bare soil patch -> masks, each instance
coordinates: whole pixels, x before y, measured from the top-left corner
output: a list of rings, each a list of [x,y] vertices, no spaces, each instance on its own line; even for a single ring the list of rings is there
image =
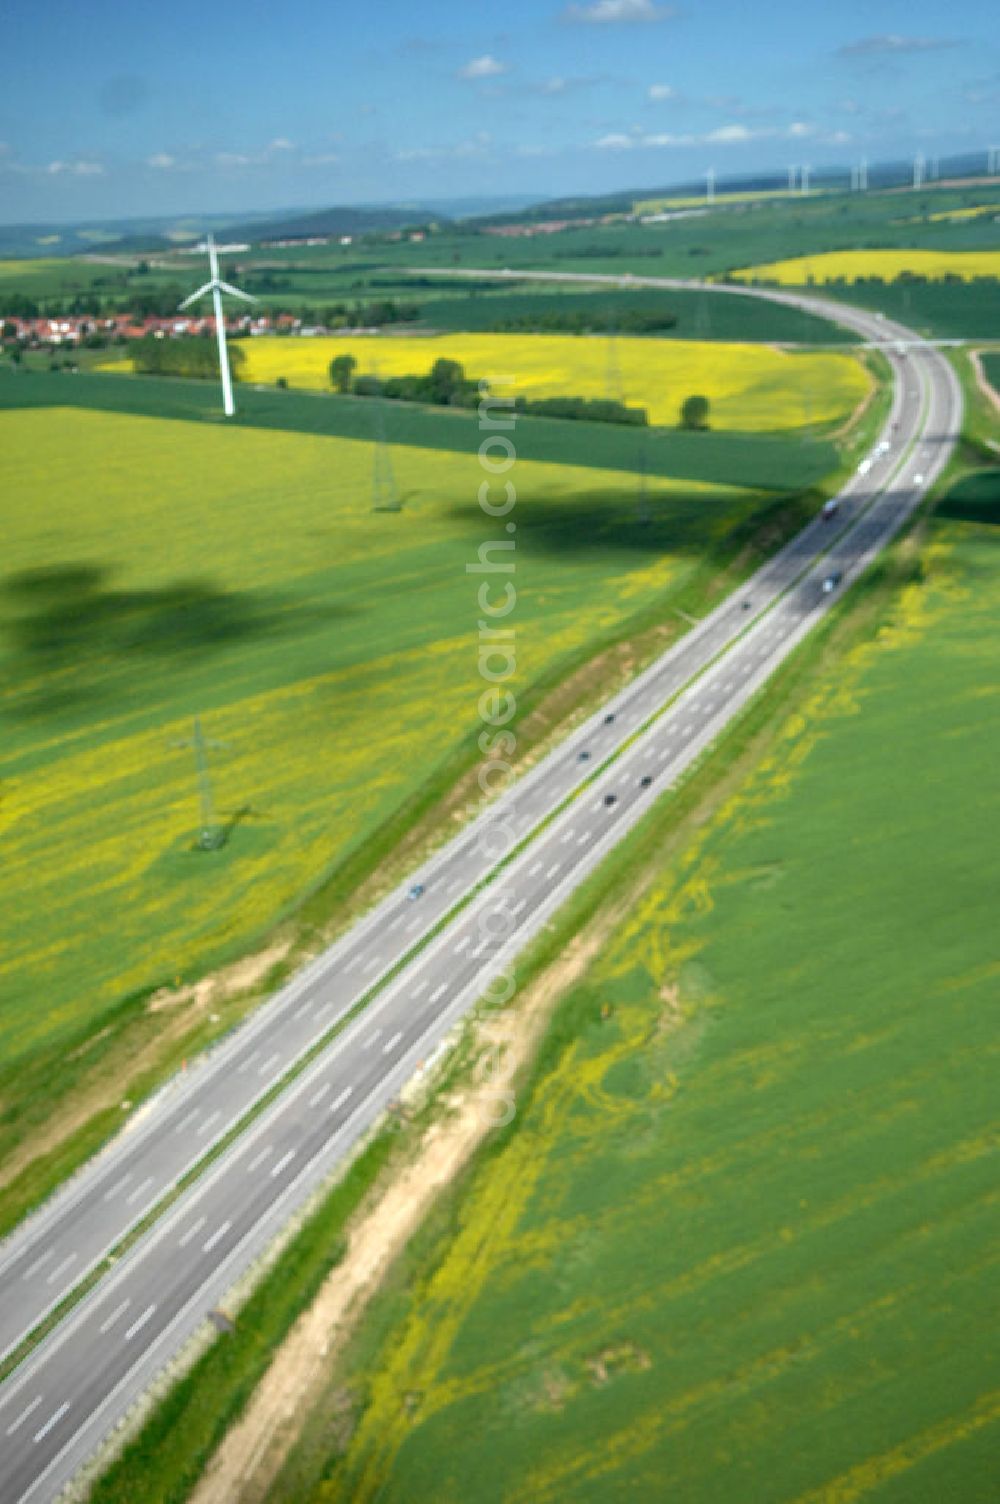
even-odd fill
[[[401,1253],[438,1195],[451,1183],[489,1131],[497,1093],[510,1087],[534,1052],[556,1000],[585,970],[625,911],[625,902],[608,907],[527,990],[517,1005],[506,1012],[486,1015],[476,1030],[476,1048],[490,1050],[489,1080],[476,1079],[449,1098],[447,1116],[431,1125],[406,1161],[389,1170],[350,1224],[345,1258],[329,1276],[315,1301],[293,1326],[243,1414],[220,1445],[188,1504],[265,1504],[270,1489],[295,1440],[309,1402],[329,1379],[335,1360],[394,1259]]]

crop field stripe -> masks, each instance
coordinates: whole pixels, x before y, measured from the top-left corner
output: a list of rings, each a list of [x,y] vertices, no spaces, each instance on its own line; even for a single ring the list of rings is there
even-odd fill
[[[517,420],[518,458],[544,463],[647,474],[685,480],[791,492],[817,483],[837,466],[837,452],[826,438],[713,431],[704,435],[653,429],[642,444],[635,430],[609,424],[522,417]],[[0,370],[0,411],[69,406],[102,411],[223,426],[216,383],[83,373],[14,375]],[[238,411],[227,427],[252,428],[372,442],[372,412],[364,399],[254,389],[237,387]],[[392,446],[421,448],[457,454],[476,455],[481,438],[475,414],[394,403],[387,417],[387,440]]]

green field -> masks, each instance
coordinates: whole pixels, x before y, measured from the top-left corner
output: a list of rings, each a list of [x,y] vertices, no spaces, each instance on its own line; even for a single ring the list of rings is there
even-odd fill
[[[482,471],[473,455],[413,446],[393,451],[402,513],[372,512],[370,443],[314,435],[44,406],[0,413],[4,561],[0,585],[2,700],[0,945],[0,1151],[45,1118],[52,1091],[63,1091],[89,1063],[74,1052],[116,1020],[142,1014],[147,990],[243,950],[328,874],[363,848],[402,805],[464,750],[471,764],[477,727],[476,604],[464,566],[496,531],[476,506]],[[650,522],[640,521],[634,475],[518,461],[518,690],[527,709],[535,690],[642,622],[676,621],[671,607],[709,588],[718,570],[779,507],[771,494],[649,479]],[[232,838],[219,854],[194,852],[198,807],[191,750],[182,746],[196,713],[223,747],[214,755],[216,799]],[[10,377],[10,386],[37,392],[46,379],[76,392],[87,377]]]
[[[677,322],[671,329],[658,331],[655,337],[690,340],[755,341],[798,343],[849,343],[858,338],[850,331],[785,306],[754,298],[720,297],[700,291],[609,290],[603,287],[589,292],[571,292],[538,288],[510,293],[500,291],[454,296],[462,284],[441,279],[439,286],[445,295],[427,305],[422,322],[444,331],[488,331],[505,320],[529,318],[540,322],[548,314],[586,314],[598,329],[617,330],[631,313],[675,315]]]
[[[943,252],[996,249],[1000,190],[985,181],[964,188],[926,188],[918,193],[874,192],[864,195],[824,194],[806,198],[765,198],[751,204],[721,205],[703,217],[646,225],[622,222],[521,239],[506,239],[477,232],[468,225],[446,227],[419,243],[364,236],[348,248],[335,245],[249,252],[224,258],[226,271],[246,279],[268,307],[297,309],[306,305],[319,312],[329,301],[400,297],[427,304],[429,322],[434,322],[434,303],[449,291],[409,277],[410,268],[468,266],[498,271],[537,268],[606,273],[634,272],[696,279],[786,257],[846,249],[916,247]],[[0,262],[0,296],[15,294],[62,306],[82,297],[121,305],[143,293],[168,290],[178,298],[197,284],[200,268],[198,258],[154,253],[147,269],[62,258]],[[738,339],[762,336],[734,328],[719,337]],[[478,309],[447,317],[477,319]]]
[[[827,439],[790,434],[658,431],[641,434],[607,423],[567,422],[527,416],[518,420],[518,455],[524,459],[560,465],[647,473],[671,479],[793,492],[818,483],[837,466],[837,451]],[[15,372],[0,366],[0,410],[72,405],[99,411],[222,424],[217,383],[87,373]],[[376,428],[376,413],[367,400],[243,387],[239,390],[237,415],[228,426],[372,441]],[[394,403],[384,408],[386,438],[394,446],[445,451],[475,456],[481,438],[474,412]]]
[[[848,287],[829,283],[821,289],[822,296],[885,312],[887,316],[931,337],[967,339],[971,341],[1000,338],[1000,281],[982,281],[967,284],[899,282],[888,284],[858,282]]]
[[[872,247],[921,247],[933,250],[996,249],[997,227],[989,215],[950,220],[935,217],[950,208],[991,203],[1000,208],[1000,193],[995,187],[978,185],[965,189],[938,189],[915,193],[871,193],[864,195],[828,195],[796,200],[771,199],[743,207],[720,208],[702,217],[648,225],[622,223],[569,230],[555,235],[510,239],[445,232],[422,243],[378,246],[380,276],[391,267],[459,264],[500,269],[550,266],[556,269],[615,273],[625,271],[692,278],[723,273],[753,263],[832,250]],[[375,247],[365,247],[363,255],[376,259]]]
[[[564,1504],[640,1499],[819,1504],[984,1504],[993,1498],[1000,1395],[989,1349],[991,1253],[998,1246],[992,1125],[995,1105],[995,864],[1000,816],[994,771],[1000,673],[1000,470],[958,484],[932,523],[919,574],[835,652],[812,652],[815,672],[797,704],[769,732],[767,749],[665,866],[560,1009],[517,1117],[390,1283],[269,1499],[290,1503]]]

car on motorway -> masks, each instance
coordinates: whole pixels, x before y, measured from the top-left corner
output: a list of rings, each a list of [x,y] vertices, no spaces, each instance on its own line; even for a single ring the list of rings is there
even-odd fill
[[[822,586],[823,592],[829,594],[839,585],[842,579],[842,573],[839,571],[835,571],[823,579]]]
[[[823,521],[830,521],[837,513],[839,505],[839,499],[835,497],[829,499],[824,503],[821,514]]]
[[[640,781],[640,786],[647,789],[652,783],[652,776],[648,774],[642,777]]]
[[[617,795],[614,793],[609,793],[604,796],[604,804],[609,807],[614,805],[617,801]]]
[[[613,723],[615,719],[614,713],[607,713],[604,718],[604,723],[609,724]]]
[[[919,485],[923,484],[925,478],[923,473],[918,473],[914,475],[913,480],[915,485]]]
[[[425,893],[425,886],[419,883],[414,885],[409,889],[408,897],[410,901],[414,901],[420,898]]]
[[[591,755],[588,749],[583,749],[578,754],[578,760],[582,762],[589,760]]]

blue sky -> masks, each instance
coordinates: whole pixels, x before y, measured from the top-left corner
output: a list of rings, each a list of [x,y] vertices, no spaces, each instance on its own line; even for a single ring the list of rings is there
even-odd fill
[[[948,6],[923,0],[628,0],[506,0],[502,7],[469,0],[365,0],[244,0],[238,4],[182,0],[6,0],[2,14],[4,81],[0,102],[0,220],[63,219],[526,193],[544,195],[668,184],[715,168],[720,176],[764,167],[951,152],[1000,143],[1000,10],[994,0],[959,0]]]

